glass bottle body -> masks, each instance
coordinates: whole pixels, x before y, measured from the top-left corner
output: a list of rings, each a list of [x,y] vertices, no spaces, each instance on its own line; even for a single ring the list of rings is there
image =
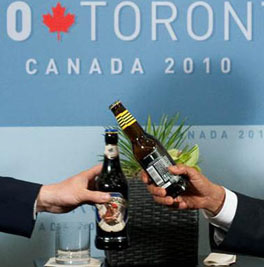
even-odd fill
[[[169,165],[175,165],[175,163],[167,151],[164,147],[156,138],[145,132],[135,119],[125,108],[119,101],[110,106],[110,107],[116,118],[120,126],[131,142],[134,156],[141,166],[149,175],[152,181],[158,186],[162,187],[166,189],[168,195],[175,197],[186,191],[188,183],[188,178],[183,175],[172,175],[168,170]]]
[[[107,203],[96,205],[96,233],[95,244],[98,249],[109,250],[114,250],[127,248],[129,244],[129,239],[127,226],[128,218],[127,210],[128,198],[128,186],[126,178],[122,171],[118,154],[117,144],[106,144],[103,168],[100,175],[95,182],[95,190],[111,193],[111,200]]]

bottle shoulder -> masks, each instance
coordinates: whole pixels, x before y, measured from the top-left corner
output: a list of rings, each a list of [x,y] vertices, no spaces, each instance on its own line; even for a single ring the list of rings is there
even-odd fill
[[[151,153],[156,150],[165,150],[161,143],[154,137],[148,134],[145,134],[136,139],[134,141],[132,144],[133,151],[136,158],[140,157],[141,158]]]

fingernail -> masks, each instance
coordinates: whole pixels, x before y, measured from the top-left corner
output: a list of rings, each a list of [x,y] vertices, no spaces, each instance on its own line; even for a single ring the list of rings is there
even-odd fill
[[[178,196],[177,199],[178,202],[181,202],[182,201],[182,197]]]
[[[167,197],[166,202],[167,200],[167,205],[172,205],[174,202],[172,197]]]
[[[173,170],[173,169],[177,169],[178,167],[175,165],[171,166],[169,166],[168,169]]]
[[[103,200],[105,201],[109,201],[111,197],[110,194],[104,194],[102,197]]]
[[[161,190],[161,196],[166,196],[167,195],[167,191],[163,188],[162,189],[164,190]]]

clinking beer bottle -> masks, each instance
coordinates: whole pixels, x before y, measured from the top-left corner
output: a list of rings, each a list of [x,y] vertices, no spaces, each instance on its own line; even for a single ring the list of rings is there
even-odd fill
[[[127,216],[128,188],[127,181],[122,171],[120,163],[117,142],[118,144],[118,135],[117,130],[111,129],[107,129],[105,132],[105,144],[106,142],[104,157],[104,161],[102,171],[100,175],[95,182],[95,189],[101,191],[110,193],[111,199],[108,203],[102,204],[96,204],[96,228],[97,232],[95,240],[95,244],[98,249],[109,250],[115,250],[127,248],[129,244],[129,238],[127,228],[128,214]]]
[[[168,166],[176,164],[166,150],[158,140],[145,132],[136,120],[128,111],[122,104],[119,100],[109,107],[114,114],[121,128],[130,140],[131,141],[133,153],[135,158],[141,166],[149,175],[152,180],[157,186],[165,188],[169,196],[175,197],[179,195],[185,191],[187,187],[187,177],[183,176],[176,175],[172,175],[168,170]]]

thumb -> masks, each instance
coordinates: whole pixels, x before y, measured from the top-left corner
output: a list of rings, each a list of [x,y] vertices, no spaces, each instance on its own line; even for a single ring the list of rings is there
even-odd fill
[[[98,191],[85,190],[82,196],[82,201],[85,202],[100,203],[104,203],[110,201],[111,197],[109,193],[106,193]]]
[[[81,175],[85,176],[86,177],[90,180],[94,178],[100,174],[102,170],[102,164],[99,164],[89,169],[82,172],[81,171]]]

